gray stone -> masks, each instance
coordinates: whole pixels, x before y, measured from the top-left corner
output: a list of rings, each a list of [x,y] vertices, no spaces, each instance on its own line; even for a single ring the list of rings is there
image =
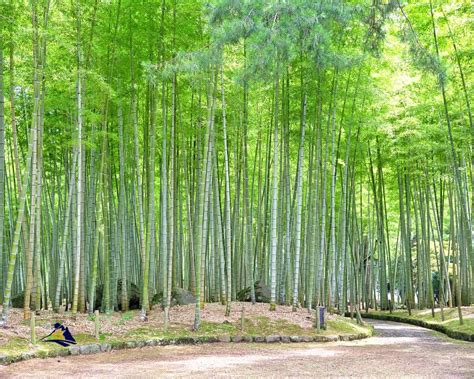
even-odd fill
[[[145,341],[137,341],[136,343],[136,347],[141,348],[145,346]]]
[[[152,339],[148,340],[145,343],[146,346],[156,346],[157,343],[156,340]]]
[[[106,343],[102,343],[104,344],[100,344],[100,351],[102,352],[106,352],[111,351],[111,345]]]
[[[126,342],[122,341],[116,341],[112,344],[111,345],[113,350],[118,350],[126,348],[127,346]]]
[[[218,337],[220,343],[221,342],[226,343],[231,342],[231,340],[230,336],[223,335]]]
[[[131,282],[127,282],[127,286],[128,298],[129,302],[128,306],[129,310],[140,309],[140,296],[141,290],[136,284]],[[104,288],[102,284],[98,284],[96,288],[95,300],[94,309],[103,309],[102,299],[103,301],[103,292]],[[117,282],[117,286],[116,295],[118,309],[121,310],[122,282],[120,278]]]
[[[33,353],[27,352],[25,352],[20,355],[22,361],[24,360],[28,360],[33,358],[34,357]]]
[[[219,342],[219,341],[218,337],[212,336],[200,336],[202,337],[197,337],[200,344],[201,343],[212,343]]]
[[[301,342],[301,340],[300,336],[290,336],[290,341],[293,342]]]
[[[182,305],[187,305],[195,303],[195,298],[193,294],[189,291],[185,289],[181,288],[174,288],[171,293],[171,306]],[[159,304],[163,302],[163,293],[162,291],[159,293],[154,295],[152,299],[152,304]]]
[[[261,336],[254,336],[253,338],[253,342],[255,342],[260,343],[265,342],[265,337]]]
[[[270,303],[271,295],[271,290],[269,286],[260,281],[256,281],[254,285],[256,301],[259,302]],[[251,287],[246,287],[237,292],[237,299],[240,301],[250,301],[251,295]]]
[[[281,342],[287,343],[291,342],[290,337],[288,336],[281,336],[281,338],[280,336]]]
[[[136,343],[133,341],[129,341],[131,342],[127,342],[126,345],[127,348],[134,348],[136,347]]]
[[[172,297],[176,304],[179,305],[185,305],[194,304],[196,300],[195,299],[194,295],[189,291],[185,289],[179,288],[175,288],[172,292]]]
[[[267,343],[273,343],[280,342],[281,339],[279,335],[269,335],[271,336],[266,336],[265,340],[266,340]]]
[[[73,355],[79,355],[80,353],[80,347],[78,346],[72,346],[74,347],[70,347],[70,354]]]
[[[311,336],[302,336],[301,338],[301,342],[313,342],[313,337]]]
[[[338,339],[338,336],[331,335],[333,336],[326,336],[328,342],[334,342],[338,341],[339,337]]]
[[[89,345],[84,345],[80,346],[80,354],[86,355],[88,354],[92,354],[100,352],[100,345],[96,344],[87,344]]]
[[[64,349],[57,350],[57,356],[65,356],[70,355],[70,349],[62,348]]]
[[[234,342],[238,343],[243,341],[243,337],[239,335],[235,335],[237,336],[232,336],[231,341]]]
[[[52,350],[48,351],[45,351],[45,353],[46,357],[53,358],[57,357],[59,354],[59,350]]]
[[[248,336],[243,336],[242,338],[242,342],[253,342],[253,340],[252,336],[250,336],[246,335]]]
[[[176,344],[188,345],[189,344],[194,344],[194,338],[190,337],[181,337],[176,340]]]
[[[313,339],[314,342],[328,342],[328,341],[327,337],[323,336],[321,336],[317,335],[319,336],[314,336]]]
[[[8,361],[8,357],[6,355],[2,354],[0,354],[0,364],[6,364]]]

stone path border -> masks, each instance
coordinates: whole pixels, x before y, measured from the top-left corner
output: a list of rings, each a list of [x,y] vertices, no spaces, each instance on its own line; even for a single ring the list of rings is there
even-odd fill
[[[466,341],[470,342],[474,342],[474,334],[452,330],[440,324],[435,324],[427,322],[423,320],[409,318],[396,315],[384,314],[362,313],[361,311],[361,316],[364,318],[400,322],[422,327],[440,332],[454,339]]]
[[[234,336],[196,337],[162,338],[152,338],[144,340],[130,341],[114,341],[107,343],[95,343],[54,350],[41,350],[26,352],[20,354],[4,355],[0,354],[0,364],[4,365],[35,358],[50,358],[73,355],[84,355],[93,354],[115,350],[139,348],[152,346],[182,345],[186,344],[190,345],[208,343],[240,343],[244,342],[249,343],[277,343],[326,342],[349,341],[363,339],[371,336],[373,331],[373,327],[366,333],[361,333],[346,335],[318,336],[284,336],[278,335],[260,336],[238,335]]]

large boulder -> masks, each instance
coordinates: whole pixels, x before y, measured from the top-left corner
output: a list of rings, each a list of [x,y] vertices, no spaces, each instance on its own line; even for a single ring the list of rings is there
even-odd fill
[[[128,291],[129,309],[131,310],[136,309],[140,309],[140,294],[141,292],[139,288],[136,284],[129,282],[128,285]],[[122,286],[122,282],[123,281],[119,280],[117,286],[117,302],[119,310],[121,310],[121,300]]]
[[[256,301],[264,303],[270,303],[271,297],[271,291],[269,287],[261,281],[257,281],[254,285]],[[251,291],[250,286],[242,289],[238,292],[236,296],[238,301],[251,301]]]
[[[194,295],[189,291],[185,289],[181,288],[174,288],[171,292],[171,306],[182,305],[194,304],[196,300]],[[152,304],[162,304],[163,300],[163,293],[162,291],[152,297]]]
[[[128,291],[129,309],[132,310],[136,309],[140,309],[140,290],[138,286],[133,283],[129,282],[127,283]],[[101,284],[96,286],[96,290],[95,303],[94,309],[102,309],[103,293],[104,288],[103,284]],[[122,281],[118,280],[117,284],[116,299],[117,309],[121,310]]]
[[[11,298],[12,307],[15,308],[23,308],[24,304],[24,292],[21,292],[16,295],[16,296]]]
[[[195,304],[196,300],[194,295],[189,291],[185,289],[181,288],[176,288],[172,290],[172,299],[173,305],[182,305]]]

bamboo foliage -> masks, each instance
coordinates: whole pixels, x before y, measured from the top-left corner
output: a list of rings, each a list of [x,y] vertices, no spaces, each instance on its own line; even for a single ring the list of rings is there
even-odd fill
[[[473,202],[471,85],[473,76],[467,61],[470,32],[460,27],[469,16],[461,5],[458,12],[434,2],[422,6],[391,4],[371,7],[363,2],[211,1],[208,8],[199,3],[157,0],[147,5],[139,2],[82,0],[69,4],[45,1],[0,3],[0,287],[3,323],[13,305],[23,304],[24,318],[46,309],[86,312],[141,309],[141,320],[161,305],[166,328],[178,293],[186,292],[195,299],[194,329],[200,328],[202,311],[208,301],[220,301],[230,316],[233,301],[266,301],[274,311],[279,303],[311,310],[322,305],[342,314],[373,308],[392,311],[400,305],[412,309],[458,307],[471,304],[474,298]]]

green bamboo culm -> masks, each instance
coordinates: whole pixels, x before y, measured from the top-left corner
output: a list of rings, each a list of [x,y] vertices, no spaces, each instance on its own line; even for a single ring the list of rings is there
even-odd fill
[[[374,310],[394,313],[402,307],[412,316],[426,309],[432,318],[447,320],[453,307],[463,328],[469,327],[468,308],[474,300],[474,254],[472,234],[473,156],[474,139],[470,93],[473,76],[468,64],[471,33],[468,8],[459,0],[448,5],[430,0],[425,7],[397,2],[232,1],[180,2],[176,0],[141,2],[76,1],[71,7],[60,2],[34,0],[29,2],[5,1],[0,4],[0,269],[1,325],[8,325],[11,308],[21,306],[24,320],[50,310],[61,312],[66,304],[71,314],[139,310],[141,323],[152,318],[152,309],[162,306],[164,329],[173,329],[173,306],[194,303],[192,328],[198,331],[206,317],[205,304],[218,301],[226,318],[240,302],[264,302],[272,311],[289,306],[297,315],[303,306],[311,317],[319,306],[343,316],[347,311],[361,324],[361,314]]]

